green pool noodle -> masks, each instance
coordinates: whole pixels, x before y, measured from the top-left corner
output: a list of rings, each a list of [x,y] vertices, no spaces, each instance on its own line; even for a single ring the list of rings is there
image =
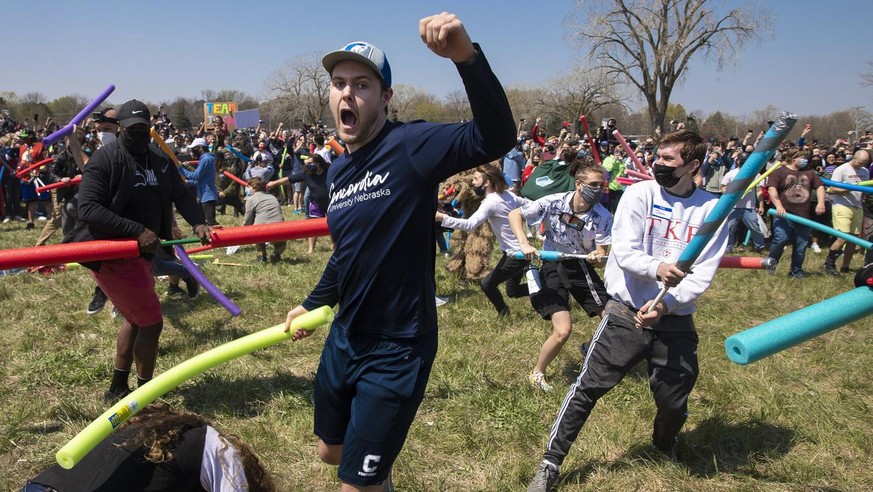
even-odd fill
[[[745,365],[759,360],[843,326],[873,314],[873,288],[862,286],[749,329],[728,337],[725,342],[725,348],[728,358],[734,363]]]
[[[128,395],[109,409],[75,436],[56,453],[56,459],[61,468],[70,469],[77,464],[80,460],[124,422],[152,402],[189,379],[219,365],[238,357],[275,344],[291,338],[297,329],[313,330],[317,327],[332,322],[333,312],[329,306],[323,306],[295,318],[292,322],[291,328],[286,334],[284,323],[262,330],[224,344],[185,361],[164,372]]]

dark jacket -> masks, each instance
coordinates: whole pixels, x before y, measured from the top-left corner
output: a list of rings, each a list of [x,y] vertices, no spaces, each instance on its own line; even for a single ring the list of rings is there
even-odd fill
[[[80,224],[64,238],[64,242],[80,242],[98,239],[137,238],[146,226],[125,217],[124,211],[129,209],[135,177],[136,163],[133,157],[123,146],[120,140],[116,140],[96,152],[89,160],[84,172],[78,195],[78,212]],[[205,224],[204,216],[192,190],[184,185],[173,162],[154,145],[148,145],[149,161],[158,181],[161,207],[152,212],[161,216],[161,230],[155,232],[161,239],[172,239],[173,204],[187,222],[193,226]]]

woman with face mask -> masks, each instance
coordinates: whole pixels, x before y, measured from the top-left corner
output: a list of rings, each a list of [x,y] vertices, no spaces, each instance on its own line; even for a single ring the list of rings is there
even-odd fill
[[[529,200],[508,191],[509,187],[500,169],[491,163],[478,167],[472,176],[473,192],[484,198],[477,211],[467,219],[453,217],[438,211],[435,218],[443,227],[468,231],[475,230],[487,220],[498,241],[503,254],[494,270],[479,285],[500,316],[506,316],[510,311],[497,287],[505,282],[507,295],[511,298],[528,296],[527,284],[522,280],[529,261],[517,259],[512,255],[521,248],[511,229],[507,218],[510,211],[520,207]]]
[[[304,160],[303,170],[282,178],[267,183],[267,189],[272,189],[288,183],[303,183],[310,189],[310,202],[308,206],[308,218],[324,218],[329,204],[329,198],[326,180],[327,176],[328,164],[323,157],[317,154],[313,154]],[[317,237],[309,237],[308,241],[309,245],[308,254],[314,253]]]

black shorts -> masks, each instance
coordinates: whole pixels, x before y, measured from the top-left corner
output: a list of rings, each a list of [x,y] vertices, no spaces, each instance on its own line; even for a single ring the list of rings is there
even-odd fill
[[[544,262],[540,272],[542,288],[539,292],[530,296],[532,307],[545,319],[550,319],[552,315],[557,312],[570,310],[569,298],[571,294],[590,317],[600,314],[609,298],[603,282],[594,268],[584,260],[568,260],[559,262]]]

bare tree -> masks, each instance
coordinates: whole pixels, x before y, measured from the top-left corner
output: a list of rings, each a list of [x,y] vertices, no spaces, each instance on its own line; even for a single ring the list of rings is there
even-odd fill
[[[329,91],[329,76],[322,66],[320,53],[311,53],[296,57],[285,64],[270,75],[265,82],[265,87],[271,99],[270,107],[282,121],[293,123],[301,120],[307,123],[314,124],[321,120],[330,117],[327,111]]]
[[[441,114],[441,108],[439,103],[433,95],[417,87],[401,84],[393,85],[393,96],[391,100],[389,109],[392,117],[396,114],[399,121],[408,121],[418,119],[432,119],[434,115]]]
[[[606,69],[609,74],[620,76],[640,91],[645,99],[649,110],[650,130],[663,126],[669,100],[676,84],[681,79],[694,55],[715,56],[719,68],[733,58],[747,41],[756,37],[759,31],[768,25],[767,12],[762,9],[735,8],[723,13],[710,6],[715,2],[709,0],[577,0],[575,15],[569,19],[570,35],[587,48],[589,57]]]
[[[535,99],[540,109],[538,113],[556,121],[568,120],[576,125],[580,116],[584,115],[588,116],[592,113],[608,105],[622,105],[615,76],[611,76],[601,69],[590,69],[574,68],[567,74],[553,78],[546,82],[544,89],[536,93]]]
[[[873,86],[873,60],[867,60],[867,66],[869,71],[861,74],[862,82],[862,86]]]

